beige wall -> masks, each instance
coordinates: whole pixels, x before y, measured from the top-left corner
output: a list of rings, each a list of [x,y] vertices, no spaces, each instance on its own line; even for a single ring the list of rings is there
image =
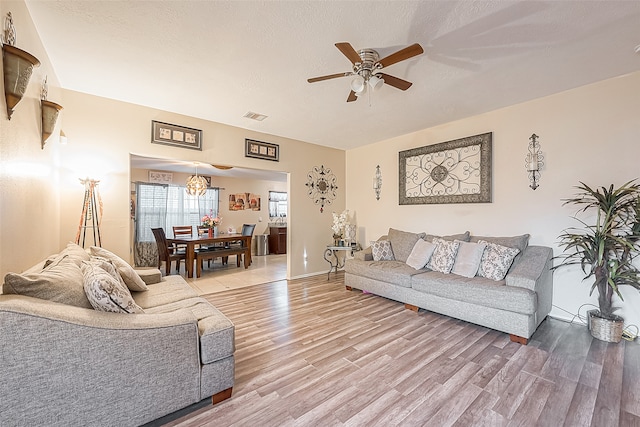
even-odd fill
[[[34,27],[24,3],[3,0],[0,4],[0,28],[4,29],[6,13],[11,11],[17,32],[17,47],[35,56],[42,64],[34,70],[24,98],[15,108],[12,118],[8,120],[4,91],[4,80],[0,79],[0,147],[0,275],[12,271],[22,271],[50,253],[58,251],[60,246],[59,237],[60,216],[59,211],[58,169],[59,153],[56,134],[51,136],[45,148],[41,149],[41,126],[40,93],[44,77],[48,76],[49,100],[61,104],[61,92],[51,65]]]
[[[566,92],[384,141],[347,152],[347,206],[357,217],[361,242],[365,243],[386,233],[389,227],[410,231],[448,234],[468,230],[477,235],[511,235],[531,233],[531,244],[548,245],[558,254],[557,237],[565,227],[578,225],[570,219],[576,209],[562,206],[562,200],[573,195],[573,188],[580,180],[592,186],[618,185],[640,176],[640,72]],[[398,151],[493,131],[493,202],[484,204],[464,204],[399,206],[398,201]],[[588,297],[590,285],[582,282],[577,270],[564,269],[556,271],[554,278],[554,316],[572,318],[563,309],[575,314],[583,303],[596,301]],[[545,162],[539,189],[530,189],[525,167],[528,139],[533,132],[539,135]],[[623,290],[626,302],[621,313],[631,323],[640,324],[640,294],[630,288]],[[381,199],[377,202],[371,186],[376,164],[381,166],[383,181]]]
[[[130,232],[129,205],[130,184],[129,153],[152,157],[228,165],[290,173],[290,188],[286,188],[290,197],[289,277],[295,277],[318,273],[327,269],[323,256],[323,248],[331,239],[331,210],[344,209],[344,151],[332,149],[289,139],[260,133],[135,105],[66,90],[63,91],[65,114],[63,127],[70,143],[61,147],[60,159],[61,219],[61,240],[66,241],[75,236],[83,194],[78,178],[87,177],[100,180],[99,188],[104,206],[104,215],[101,228],[103,245],[126,259],[131,259],[129,239]],[[203,130],[203,151],[198,151],[150,143],[151,120],[178,124]],[[314,167],[322,164],[332,168],[341,187],[337,200],[322,215],[307,194],[307,173]],[[280,144],[280,162],[274,162],[244,157],[244,141],[245,137]]]

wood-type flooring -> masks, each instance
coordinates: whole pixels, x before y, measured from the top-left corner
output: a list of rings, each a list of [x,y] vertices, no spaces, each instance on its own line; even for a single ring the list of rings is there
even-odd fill
[[[502,426],[640,426],[640,347],[637,342],[610,344],[593,339],[585,326],[546,319],[526,346],[511,342],[506,334],[423,310],[417,313],[405,309],[403,304],[373,295],[345,289],[343,275],[339,273],[328,281],[325,275],[291,281],[283,281],[213,294],[205,296],[236,324],[236,381],[231,398],[214,406],[202,405],[167,425],[187,427],[210,426]]]

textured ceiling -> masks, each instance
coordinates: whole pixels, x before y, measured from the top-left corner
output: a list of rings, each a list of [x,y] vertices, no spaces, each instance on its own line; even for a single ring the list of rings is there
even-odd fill
[[[27,0],[27,5],[62,86],[70,89],[326,146],[349,149],[627,73],[640,70],[640,56],[633,51],[640,42],[640,1],[421,1],[71,1]],[[351,63],[333,46],[337,42],[350,42],[355,49],[374,48],[383,57],[417,41],[426,53],[384,69],[386,73],[415,83],[405,93],[386,84],[370,96],[347,104],[350,77],[308,84],[306,78],[348,71]],[[261,123],[243,117],[248,110],[269,116]]]

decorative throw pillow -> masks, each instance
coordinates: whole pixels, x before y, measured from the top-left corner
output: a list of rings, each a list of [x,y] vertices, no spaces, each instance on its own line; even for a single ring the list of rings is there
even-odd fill
[[[415,233],[397,230],[396,229],[390,228],[388,232],[387,238],[390,242],[393,253],[394,259],[399,261],[406,262],[414,247],[417,241],[425,237],[425,233]]]
[[[100,261],[84,261],[81,268],[82,269],[84,284],[84,290],[88,299],[95,310],[100,311],[122,313],[143,313],[142,308],[137,305],[133,299],[127,287],[122,284],[106,271],[99,266]]]
[[[436,247],[427,266],[430,270],[441,272],[445,274],[449,274],[454,265],[456,256],[459,246],[459,241],[448,241],[436,237],[432,240]]]
[[[69,258],[74,260],[79,267],[83,261],[87,261],[91,258],[89,254],[84,248],[73,242],[69,242],[66,246],[60,253],[61,256],[67,255]]]
[[[454,265],[451,271],[454,274],[470,278],[474,277],[478,271],[482,258],[484,252],[486,247],[486,243],[472,243],[457,241],[459,242],[459,246]]]
[[[415,244],[411,253],[406,260],[406,264],[414,268],[414,269],[419,270],[425,267],[432,255],[435,249],[436,245],[430,242],[428,242],[420,238]]]
[[[66,255],[55,259],[48,267],[39,272],[32,272],[21,274],[9,273],[4,277],[3,294],[18,294],[85,308],[92,308],[83,289],[83,277],[80,268],[74,260]]]
[[[391,243],[387,240],[379,240],[371,242],[373,259],[375,261],[395,260],[391,245]]]
[[[478,243],[484,243],[487,245],[482,257],[478,272],[479,276],[498,281],[504,279],[515,258],[520,251],[519,249],[506,247],[501,245],[480,240]]]
[[[126,284],[118,271],[111,261],[105,258],[95,256],[91,256],[90,262],[96,265],[104,270],[116,280],[122,285],[120,286],[126,287]]]
[[[148,287],[131,266],[121,258],[106,249],[100,247],[92,246],[90,249],[91,255],[105,258],[112,262],[120,274],[128,288],[133,291],[144,291],[148,290]]]

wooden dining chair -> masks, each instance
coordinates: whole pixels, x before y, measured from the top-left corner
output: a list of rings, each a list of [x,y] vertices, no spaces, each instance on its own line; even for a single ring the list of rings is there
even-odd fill
[[[254,231],[256,226],[256,224],[243,224],[242,230],[241,234],[244,236],[253,236]],[[234,243],[231,247],[244,247],[244,240],[238,243]],[[242,255],[239,254],[235,256],[238,256],[237,263],[239,265],[242,258]]]
[[[181,260],[185,260],[185,271],[186,269],[186,252],[183,250],[178,250],[168,246],[166,236],[163,228],[151,228],[157,245],[159,259],[158,264],[158,268],[160,268],[163,261],[165,262],[165,269],[166,275],[170,275],[171,265],[174,260],[176,263],[176,272],[179,273],[180,263]]]
[[[192,226],[188,225],[184,225],[186,226],[172,226],[174,238],[185,237],[193,237],[193,231]],[[179,250],[184,249],[186,250],[186,245],[174,244],[173,246]]]
[[[173,226],[173,231],[174,237],[187,236],[192,238],[193,234],[192,226],[188,225],[184,226]]]
[[[216,247],[220,247],[219,245],[217,246],[214,244],[209,244],[207,245],[200,245],[199,250],[202,253],[208,251],[213,251]],[[200,237],[208,234],[210,228],[206,226],[198,226],[197,229],[198,236]],[[208,261],[208,267],[211,268],[211,263],[216,257],[211,257],[201,256],[199,262],[205,259]],[[227,263],[229,257],[221,257],[223,265]]]

